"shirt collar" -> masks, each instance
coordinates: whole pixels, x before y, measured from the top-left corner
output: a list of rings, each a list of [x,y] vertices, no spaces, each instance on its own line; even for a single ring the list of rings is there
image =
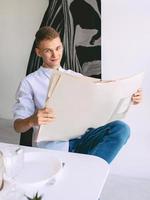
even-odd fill
[[[54,70],[50,68],[46,68],[42,66],[41,65],[40,70],[49,78],[51,76]],[[63,70],[64,72],[64,70],[61,66],[57,69],[62,72]]]

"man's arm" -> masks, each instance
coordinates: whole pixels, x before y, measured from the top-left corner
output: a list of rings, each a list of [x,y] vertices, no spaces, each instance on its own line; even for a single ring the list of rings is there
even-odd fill
[[[53,110],[50,108],[43,108],[45,109],[40,109],[36,111],[33,115],[27,118],[23,119],[16,119],[14,122],[14,129],[17,130],[15,131],[19,133],[21,132],[25,132],[34,126],[37,126],[47,124],[51,122],[55,119],[55,116]]]

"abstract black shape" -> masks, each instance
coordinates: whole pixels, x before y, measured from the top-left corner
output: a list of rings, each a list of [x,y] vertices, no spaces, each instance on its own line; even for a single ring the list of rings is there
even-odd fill
[[[82,67],[83,74],[89,76],[97,78],[101,78],[100,62],[101,58],[101,46],[97,45],[99,46],[89,47],[81,46],[77,46],[76,49],[77,56],[80,62],[80,64]]]
[[[81,66],[86,62],[90,62],[96,60],[101,60],[101,46],[88,47],[82,46],[77,46],[76,49],[77,55],[79,59]]]
[[[94,8],[89,4],[83,0],[74,0],[70,5],[70,10],[73,18],[74,28],[74,33],[76,29],[77,24],[78,25],[84,29],[96,29],[97,31],[97,33],[96,34],[92,36],[90,43],[92,45],[94,45],[95,41],[101,37],[101,21],[100,17]],[[99,5],[100,7],[100,2],[97,0],[98,7]]]

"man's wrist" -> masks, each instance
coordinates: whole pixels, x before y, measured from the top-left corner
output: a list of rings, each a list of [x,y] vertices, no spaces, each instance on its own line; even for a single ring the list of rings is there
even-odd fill
[[[29,128],[32,128],[34,126],[33,117],[34,116],[32,116],[28,118],[28,124]]]

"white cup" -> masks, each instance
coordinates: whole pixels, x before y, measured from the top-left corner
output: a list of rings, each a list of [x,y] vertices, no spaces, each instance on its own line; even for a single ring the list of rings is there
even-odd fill
[[[5,171],[4,164],[3,154],[0,150],[0,191],[3,187],[4,181],[3,177],[4,175],[4,169]]]
[[[17,175],[22,169],[24,162],[24,152],[22,148],[18,147],[17,148],[13,149],[15,148],[8,148],[4,150],[3,155],[4,153],[4,157],[5,173],[5,178],[10,179],[15,178],[16,175],[17,177]]]

